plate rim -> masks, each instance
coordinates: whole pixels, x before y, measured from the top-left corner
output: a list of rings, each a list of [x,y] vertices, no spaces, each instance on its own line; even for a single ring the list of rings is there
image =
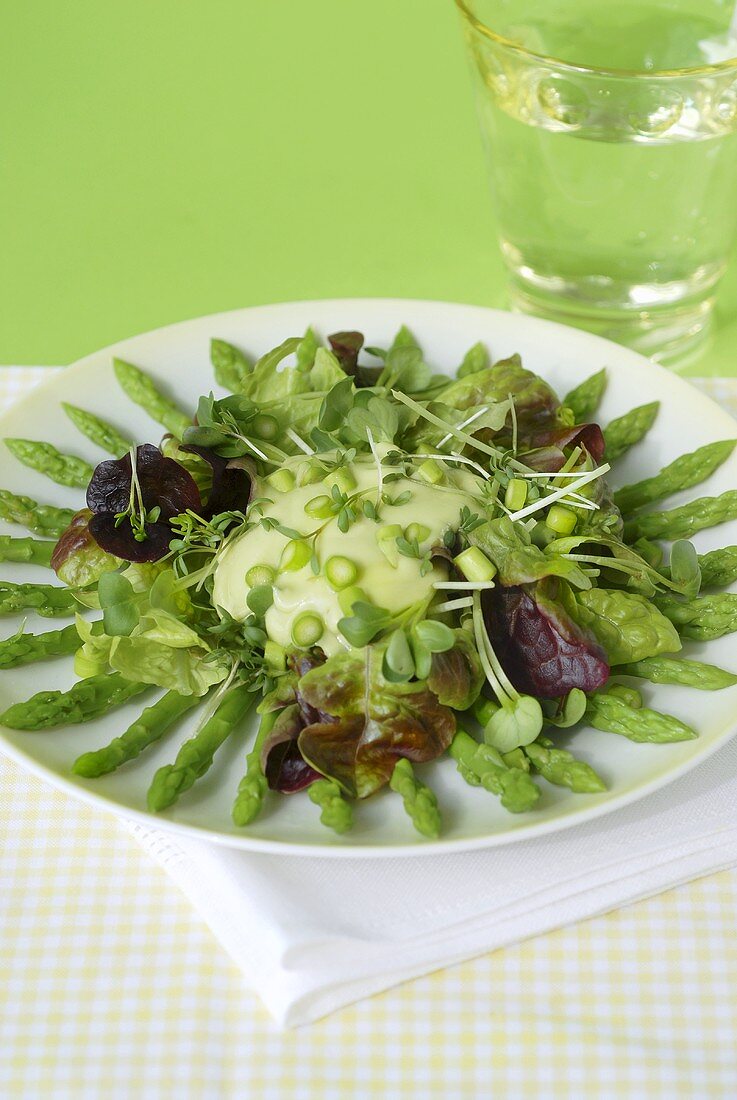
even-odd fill
[[[237,850],[276,855],[344,859],[426,857],[491,848],[546,836],[600,819],[644,798],[671,783],[703,763],[737,733],[737,712],[699,753],[619,795],[613,795],[602,802],[546,820],[531,821],[512,830],[456,839],[417,839],[411,844],[351,844],[348,837],[322,845],[228,833],[155,815],[149,811],[126,808],[109,797],[59,774],[5,738],[4,727],[0,726],[0,752],[22,768],[70,796],[102,810],[127,823],[135,823],[152,830]],[[715,402],[680,376],[637,353],[591,333],[552,321],[481,305],[437,299],[376,296],[315,299],[307,298],[242,307],[184,319],[121,339],[87,354],[41,382],[9,407],[0,418],[0,425],[10,413],[17,414],[42,391],[51,389],[70,372],[82,371],[93,358],[122,352],[129,343],[142,338],[158,338],[191,325],[216,322],[221,318],[288,311],[296,306],[318,310],[375,307],[438,308],[462,311],[474,310],[493,322],[494,316],[519,317],[520,322],[553,334],[558,330],[603,356],[612,348],[620,361],[625,358],[663,379],[669,387],[707,403],[712,413],[734,434],[736,421]]]

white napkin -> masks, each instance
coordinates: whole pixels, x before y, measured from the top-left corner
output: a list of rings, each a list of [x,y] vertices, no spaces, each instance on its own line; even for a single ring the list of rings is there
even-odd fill
[[[420,975],[634,901],[690,880],[737,864],[737,740],[733,740],[688,775],[637,803],[590,823],[532,840],[470,853],[410,858],[320,859],[251,854],[208,843],[185,840],[131,822],[131,833],[163,866],[186,895],[278,1022],[286,1027],[308,1023],[350,1003]]]

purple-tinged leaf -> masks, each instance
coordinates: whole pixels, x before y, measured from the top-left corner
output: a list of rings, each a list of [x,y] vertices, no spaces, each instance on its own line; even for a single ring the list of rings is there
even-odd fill
[[[542,582],[531,586],[498,587],[484,593],[482,599],[485,621],[491,642],[505,672],[518,691],[544,699],[560,697],[576,687],[588,693],[604,685],[609,675],[609,667],[605,653],[592,634],[574,622],[555,597],[556,583]]]

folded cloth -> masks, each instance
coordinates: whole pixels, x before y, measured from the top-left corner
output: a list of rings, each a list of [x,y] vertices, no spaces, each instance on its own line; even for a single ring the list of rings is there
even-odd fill
[[[697,877],[737,864],[737,740],[733,740],[687,775],[641,801],[586,824],[534,839],[478,851],[406,858],[321,858],[247,853],[130,823],[131,833],[166,870],[184,892],[277,1021],[286,1027],[309,1023],[341,1007],[415,977],[654,894]]]

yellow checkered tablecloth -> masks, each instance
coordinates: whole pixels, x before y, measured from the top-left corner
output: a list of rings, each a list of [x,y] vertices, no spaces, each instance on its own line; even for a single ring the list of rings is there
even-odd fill
[[[440,972],[377,996],[296,1032],[279,1032],[211,935],[161,869],[147,858],[116,819],[66,797],[0,757],[0,1098],[92,1100],[197,1100],[235,1096],[263,1100],[314,1100],[509,1097],[737,1097],[737,871],[720,873],[629,907]],[[29,367],[0,370],[0,407],[43,374]],[[737,409],[737,386],[713,380],[704,387],[723,404]]]

